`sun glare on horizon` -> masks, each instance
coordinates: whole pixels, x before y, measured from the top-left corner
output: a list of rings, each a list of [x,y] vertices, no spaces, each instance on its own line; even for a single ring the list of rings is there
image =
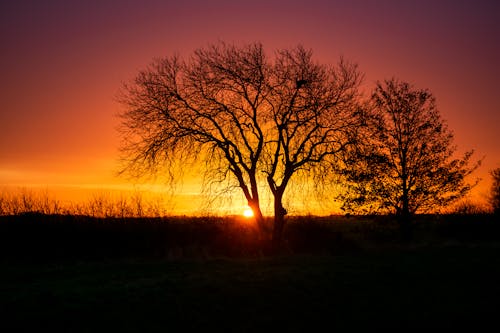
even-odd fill
[[[245,208],[243,212],[243,216],[247,218],[250,218],[254,216],[254,213],[252,209],[248,207],[246,208]]]

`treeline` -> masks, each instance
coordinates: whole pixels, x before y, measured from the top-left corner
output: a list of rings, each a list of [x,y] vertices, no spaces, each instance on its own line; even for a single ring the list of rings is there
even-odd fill
[[[70,215],[96,217],[102,218],[113,217],[119,218],[142,217],[161,217],[169,214],[166,199],[160,195],[147,197],[141,192],[137,191],[127,195],[124,192],[117,195],[105,192],[99,192],[92,194],[86,201],[64,203],[51,195],[46,190],[42,191],[36,191],[22,188],[17,190],[11,190],[0,193],[0,215],[21,215],[29,213],[35,213],[47,215]]]
[[[151,218],[164,217],[175,215],[166,207],[169,207],[168,200],[159,195],[147,199],[142,192],[136,191],[129,195],[123,193],[116,195],[104,192],[99,192],[95,193],[85,200],[81,202],[77,202],[63,203],[58,199],[45,190],[41,191],[30,190],[25,188],[7,191],[0,193],[0,216],[8,216],[37,214],[48,215],[66,215],[83,216],[99,218],[136,218],[147,217]],[[489,214],[495,212],[495,208],[493,200],[490,201],[491,205],[478,203],[468,200],[463,200],[445,212],[446,214],[463,215],[476,215]],[[349,212],[346,216],[354,215]]]

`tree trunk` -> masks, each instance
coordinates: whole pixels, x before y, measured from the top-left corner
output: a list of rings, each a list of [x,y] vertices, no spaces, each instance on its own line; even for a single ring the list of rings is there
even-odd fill
[[[401,215],[404,216],[408,216],[410,215],[409,208],[409,202],[408,191],[406,188],[406,184],[404,184],[402,199],[402,208]]]
[[[274,223],[272,239],[274,246],[276,247],[280,245],[282,241],[284,227],[285,225],[285,219],[286,211],[282,204],[282,194],[275,194],[274,203]]]
[[[402,165],[402,213],[401,211],[402,216],[409,216],[409,198],[408,179],[406,163],[406,155],[404,151],[403,150]]]
[[[402,206],[401,213],[399,217],[399,221],[400,225],[402,240],[406,242],[410,241],[412,239],[412,235],[411,216],[409,208],[409,193],[407,176],[406,171],[406,160],[404,157],[403,161],[402,194]]]
[[[266,232],[266,227],[261,209],[260,210],[260,205],[258,201],[249,201],[248,204],[249,206],[252,210],[254,215],[255,221],[261,235],[264,235]]]

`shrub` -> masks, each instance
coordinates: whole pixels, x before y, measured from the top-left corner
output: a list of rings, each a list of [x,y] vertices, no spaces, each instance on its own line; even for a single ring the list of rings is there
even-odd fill
[[[496,215],[500,215],[500,168],[497,168],[491,172],[491,174],[493,178],[493,182],[491,190],[490,203],[493,209],[493,211]]]

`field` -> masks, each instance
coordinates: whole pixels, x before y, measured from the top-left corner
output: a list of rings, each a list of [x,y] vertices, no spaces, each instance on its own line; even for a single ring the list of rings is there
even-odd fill
[[[492,215],[458,216],[421,216],[415,222],[413,240],[401,242],[397,223],[388,217],[358,218],[333,217],[323,218],[311,217],[291,218],[285,236],[286,242],[279,251],[272,250],[268,243],[259,237],[248,221],[236,218],[192,218],[120,219],[57,215],[26,214],[0,217],[0,302],[3,327],[12,326],[12,332],[46,328],[51,330],[73,332],[118,331],[142,332],[149,331],[213,330],[242,332],[275,329],[282,331],[311,331],[323,326],[328,330],[369,330],[394,329],[415,330],[468,328],[478,332],[497,323],[500,304],[500,227]]]

